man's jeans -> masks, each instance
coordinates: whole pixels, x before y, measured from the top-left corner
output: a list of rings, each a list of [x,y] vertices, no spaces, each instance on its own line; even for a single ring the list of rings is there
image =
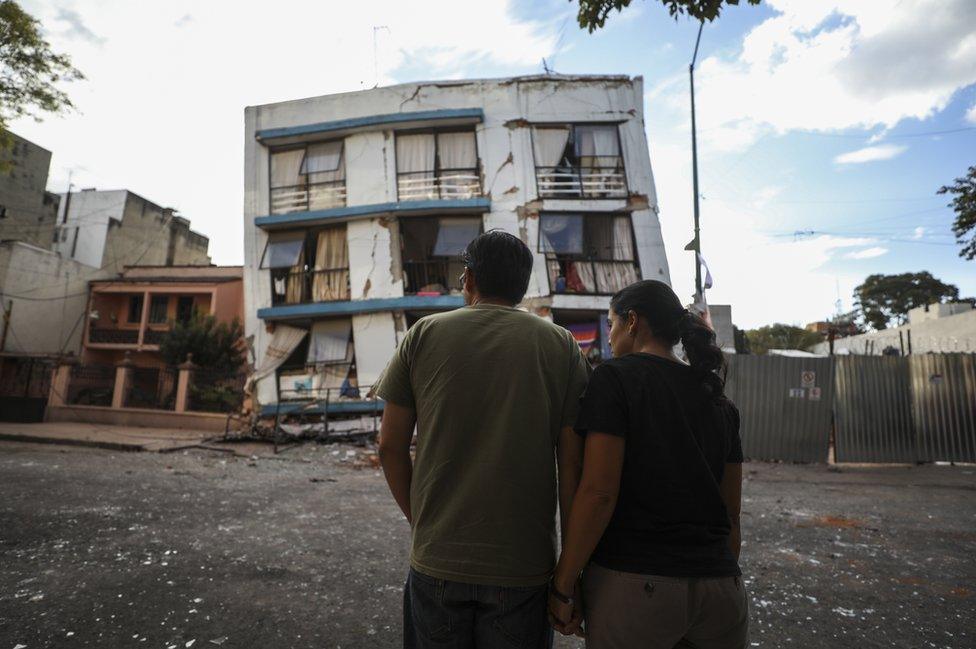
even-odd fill
[[[410,569],[404,593],[404,649],[426,649],[436,647],[449,647],[453,649],[551,649],[553,636],[547,620],[547,586],[503,587],[476,585],[434,578]]]

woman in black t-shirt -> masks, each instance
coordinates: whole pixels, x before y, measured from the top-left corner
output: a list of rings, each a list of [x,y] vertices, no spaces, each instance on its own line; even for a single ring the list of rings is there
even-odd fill
[[[718,373],[724,361],[713,331],[702,319],[683,308],[674,292],[664,283],[649,280],[636,283],[613,295],[610,308],[610,343],[614,358],[597,367],[591,378],[576,425],[582,457],[582,474],[572,503],[562,551],[550,588],[550,620],[563,633],[577,632],[584,619],[588,648],[693,646],[701,649],[746,647],[748,626],[747,599],[738,567],[742,455],[737,408],[723,395],[723,382]],[[690,362],[681,362],[672,351],[680,341]]]

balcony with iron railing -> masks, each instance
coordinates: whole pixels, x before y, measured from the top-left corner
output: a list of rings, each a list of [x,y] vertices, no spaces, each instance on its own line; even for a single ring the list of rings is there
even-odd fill
[[[459,290],[459,277],[464,268],[459,262],[446,258],[432,258],[427,260],[417,261],[404,261],[402,265],[404,277],[404,293],[412,295],[420,294],[439,295],[446,295]],[[453,276],[453,271],[457,271],[457,276]]]
[[[398,197],[399,201],[426,200],[442,200],[469,199],[481,196],[481,183],[477,167],[468,169],[454,169],[434,171],[412,172],[401,172],[397,173]]]
[[[277,214],[337,208],[346,206],[346,191],[345,180],[271,188],[271,214]]]
[[[627,194],[626,177],[621,157],[617,163],[605,166],[582,166],[536,167],[536,179],[539,196],[543,198],[569,199],[578,198],[626,198]]]
[[[548,258],[547,262],[550,284],[550,289],[553,294],[601,295],[611,295],[631,284],[640,280],[640,266],[633,261],[587,259],[560,256]]]
[[[337,301],[345,301],[350,299],[349,268],[310,270],[271,270],[272,294],[272,306]]]

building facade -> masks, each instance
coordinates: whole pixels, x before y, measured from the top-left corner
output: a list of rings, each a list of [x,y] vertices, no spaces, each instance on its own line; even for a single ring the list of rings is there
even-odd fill
[[[243,321],[243,272],[240,266],[140,266],[126,268],[120,277],[110,280],[91,281],[86,314],[81,358],[83,363],[115,365],[127,355],[138,367],[161,367],[166,364],[159,354],[159,341],[176,322],[189,322],[195,313],[214,316],[219,322]]]
[[[86,190],[61,195],[54,250],[66,258],[116,274],[121,273],[126,266],[139,265],[209,265],[211,260],[208,254],[209,241],[207,237],[191,230],[187,219],[176,215],[173,209],[162,207],[128,190]]]
[[[459,252],[478,233],[499,228],[520,237],[535,254],[535,266],[523,306],[572,330],[589,356],[595,360],[608,352],[602,323],[612,292],[643,277],[670,282],[643,120],[643,80],[621,76],[561,77],[552,75],[491,80],[415,83],[254,107],[245,111],[245,327],[255,345],[257,398],[265,405],[322,389],[353,398],[376,381],[405,331],[421,316],[461,306]]]
[[[54,233],[59,203],[59,195],[46,191],[51,157],[51,152],[13,133],[9,133],[13,143],[9,149],[0,151],[0,223],[0,241],[21,241],[39,248],[50,248]]]

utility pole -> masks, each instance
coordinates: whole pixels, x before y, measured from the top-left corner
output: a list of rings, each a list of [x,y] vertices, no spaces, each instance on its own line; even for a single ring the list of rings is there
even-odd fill
[[[704,21],[701,21],[692,60],[689,66],[691,109],[692,150],[693,166],[694,218],[694,238],[690,244],[686,246],[686,250],[692,250],[695,256],[695,281],[696,301],[704,299],[702,282],[700,257],[701,249],[700,226],[699,190],[698,173],[695,98],[694,72]]]

